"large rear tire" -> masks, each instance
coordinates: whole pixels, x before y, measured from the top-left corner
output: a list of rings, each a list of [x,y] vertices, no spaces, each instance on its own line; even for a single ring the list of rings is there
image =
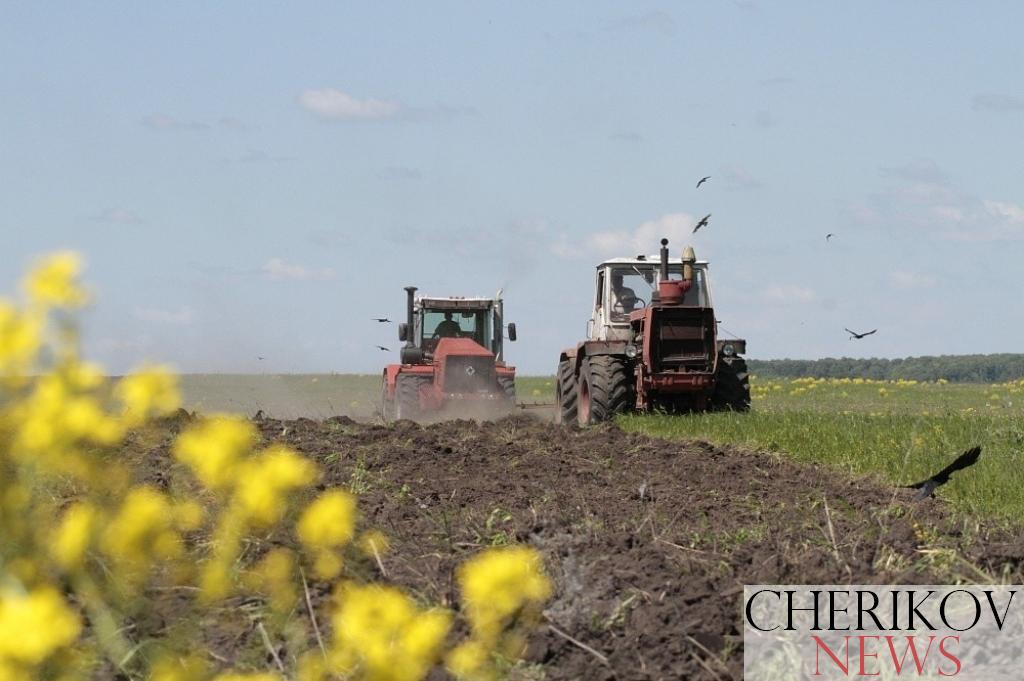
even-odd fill
[[[509,403],[509,407],[514,407],[516,402],[516,393],[514,377],[509,377],[499,376],[497,380],[500,387]]]
[[[395,419],[404,419],[417,420],[421,415],[419,388],[426,382],[423,377],[410,375],[399,375],[396,384],[396,402]]]
[[[577,421],[577,380],[574,374],[572,361],[566,360],[559,363],[556,378],[556,401],[555,422],[559,424],[570,424]]]
[[[722,411],[748,412],[751,407],[749,377],[746,363],[742,358],[736,357],[729,359],[720,356],[717,378],[711,401],[711,405],[714,410]]]
[[[579,382],[577,420],[581,427],[613,419],[616,414],[624,413],[635,408],[635,379],[631,368],[622,357],[610,355],[599,355],[585,359],[581,368]]]

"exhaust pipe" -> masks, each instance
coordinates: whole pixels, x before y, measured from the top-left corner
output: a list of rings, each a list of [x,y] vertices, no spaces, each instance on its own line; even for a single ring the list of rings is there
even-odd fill
[[[407,322],[406,347],[412,347],[414,344],[413,340],[414,318],[414,301],[415,293],[418,289],[414,286],[408,286],[404,288],[407,293]]]
[[[661,279],[663,281],[667,281],[669,277],[669,255],[668,244],[669,242],[667,238],[663,238],[660,243],[661,243],[660,257]]]

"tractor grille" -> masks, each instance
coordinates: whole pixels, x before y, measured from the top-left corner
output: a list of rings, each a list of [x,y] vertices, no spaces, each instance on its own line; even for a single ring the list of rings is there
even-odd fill
[[[654,321],[654,330],[656,342],[652,344],[652,351],[655,371],[712,371],[715,352],[714,322],[713,311],[707,308],[659,309]]]
[[[446,360],[444,379],[444,391],[448,393],[469,393],[494,390],[496,385],[496,377],[493,358],[489,356],[449,356]]]

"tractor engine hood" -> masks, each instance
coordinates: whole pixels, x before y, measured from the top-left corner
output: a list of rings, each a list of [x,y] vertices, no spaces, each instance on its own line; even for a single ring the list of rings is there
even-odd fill
[[[459,393],[492,392],[496,384],[495,355],[471,339],[463,338],[441,338],[434,353],[434,362],[437,368],[438,386],[445,393]]]

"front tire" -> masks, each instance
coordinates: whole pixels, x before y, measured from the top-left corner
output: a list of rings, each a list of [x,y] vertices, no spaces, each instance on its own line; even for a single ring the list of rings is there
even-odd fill
[[[624,413],[635,408],[635,380],[630,367],[623,358],[611,355],[599,355],[585,359],[581,368],[578,392],[578,400],[577,421],[581,427],[613,419],[616,414]]]
[[[736,357],[729,359],[720,356],[715,386],[711,400],[712,408],[719,411],[749,412],[751,406],[749,378],[746,362],[742,358]]]
[[[421,415],[420,398],[419,392],[420,386],[425,382],[420,376],[404,375],[399,375],[396,384],[396,401],[397,405],[395,419],[417,420]]]
[[[555,422],[559,424],[568,424],[576,422],[578,402],[577,381],[572,364],[568,359],[559,363],[556,376],[556,401]]]

